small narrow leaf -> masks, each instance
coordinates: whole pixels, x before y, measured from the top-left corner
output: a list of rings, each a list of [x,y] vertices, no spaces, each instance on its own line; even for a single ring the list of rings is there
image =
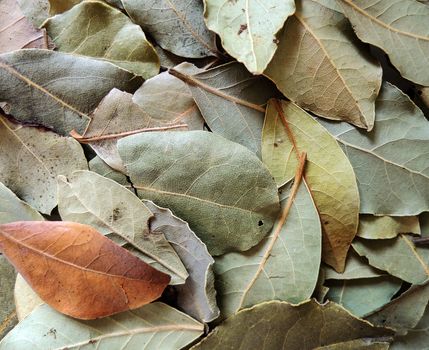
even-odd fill
[[[244,147],[234,143],[212,133],[200,131],[187,131],[183,132],[162,132],[144,133],[120,139],[118,143],[119,152],[134,186],[140,198],[149,199],[158,205],[170,208],[174,214],[188,222],[193,230],[207,246],[212,255],[217,255],[234,250],[246,250],[257,244],[272,227],[279,209],[279,202],[276,186],[268,171],[256,156]]]
[[[0,114],[0,156],[0,180],[20,197],[42,213],[49,214],[57,204],[56,189],[56,176],[61,175],[67,176],[75,170],[87,168],[87,163],[81,146],[71,138],[61,136],[41,128],[28,127],[12,123]]]
[[[365,129],[371,130],[374,124],[374,103],[381,85],[382,71],[380,65],[373,60],[364,50],[354,36],[351,27],[343,14],[324,4],[323,0],[296,0],[297,9],[295,15],[287,20],[284,28],[279,35],[280,45],[264,74],[274,81],[279,89],[290,99],[303,108],[309,110],[322,117],[330,119],[346,121]]]
[[[204,331],[204,325],[194,320],[188,316],[163,303],[156,302],[135,310],[93,321],[80,321],[61,314],[52,309],[47,305],[41,305],[25,319],[4,339],[0,343],[0,350],[24,349],[36,347],[43,349],[74,349],[95,347],[101,350],[115,349],[130,350],[145,349],[149,350],[162,349],[180,349],[191,343],[202,335]]]
[[[396,237],[400,233],[407,233],[420,234],[420,227],[418,217],[414,216],[395,217],[385,216],[375,216],[362,214],[360,217],[359,226],[357,236],[367,239],[387,239]]]
[[[295,12],[295,5],[294,0],[272,0],[261,2],[256,0],[246,1],[245,0],[224,2],[220,0],[205,0],[205,16],[207,25],[209,29],[219,34],[222,40],[222,45],[228,53],[240,62],[244,63],[249,71],[255,74],[262,74],[268,64],[272,58],[277,48],[277,43],[276,34],[282,27],[287,18]]]
[[[59,51],[93,57],[110,62],[145,79],[155,76],[159,71],[159,60],[154,48],[147,39],[141,28],[137,25],[132,23],[130,19],[120,11],[100,1],[91,0],[80,3],[64,13],[48,19],[43,25],[50,35]]]
[[[156,270],[114,243],[89,226],[67,222],[51,222],[23,221],[0,225],[0,250],[44,301],[64,314],[83,319],[93,319],[140,307],[158,298],[169,282],[169,276]],[[22,254],[25,250],[25,260]]]

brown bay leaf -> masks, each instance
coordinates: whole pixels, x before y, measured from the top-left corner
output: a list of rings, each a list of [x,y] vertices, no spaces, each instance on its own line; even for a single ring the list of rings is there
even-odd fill
[[[78,142],[69,137],[63,137],[45,129],[34,127],[28,127],[13,123],[0,115],[0,147],[2,151],[0,155],[0,180],[20,197],[42,213],[49,214],[57,204],[56,188],[56,176],[61,175],[69,176],[74,170],[87,169],[87,162],[82,149]]]
[[[264,73],[275,82],[278,88],[290,99],[303,108],[325,118],[345,121],[366,129],[371,130],[374,124],[375,100],[381,85],[382,69],[376,62],[365,53],[358,41],[354,36],[352,29],[342,13],[335,11],[334,6],[328,7],[323,0],[296,0],[297,9],[294,15],[287,20],[284,28],[279,35],[280,44],[273,58]]]
[[[105,95],[114,87],[132,92],[141,84],[142,80],[130,73],[115,66],[110,63],[86,57],[38,49],[24,49],[0,55],[0,101],[6,102],[5,112],[14,116],[17,120],[27,123],[35,123],[52,129],[61,134],[66,135],[73,129],[79,132],[83,132],[89,121],[89,113],[93,111]]]
[[[0,225],[0,249],[44,301],[64,314],[83,319],[93,319],[140,307],[158,298],[169,282],[169,276],[154,269],[122,248],[116,245],[90,226],[67,222],[17,222]],[[25,260],[21,257],[25,251]]]
[[[192,348],[194,350],[208,349],[212,350],[229,349],[259,349],[263,350],[276,349],[293,349],[308,350],[331,345],[339,345],[354,340],[386,340],[393,335],[393,331],[383,328],[374,326],[369,323],[354,316],[337,304],[330,302],[322,305],[313,300],[296,305],[277,301],[265,302],[239,312],[214,329],[206,338]]]

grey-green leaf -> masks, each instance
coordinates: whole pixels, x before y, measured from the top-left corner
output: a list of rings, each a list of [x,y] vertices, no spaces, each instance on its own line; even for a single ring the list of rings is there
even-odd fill
[[[359,226],[357,236],[368,239],[387,239],[396,237],[400,233],[407,233],[420,234],[420,227],[418,217],[414,216],[393,217],[391,216],[377,216],[362,214],[360,217]]]
[[[0,224],[10,223],[16,221],[40,221],[44,220],[43,216],[33,208],[25,202],[19,199],[10,189],[0,182]]]
[[[396,278],[388,276],[383,276],[381,277],[365,279],[342,280],[332,281],[328,284],[329,290],[327,294],[327,299],[335,302],[343,306],[353,314],[359,317],[363,317],[369,313],[388,303],[401,287],[402,281]],[[384,326],[382,323],[380,326]]]
[[[276,95],[276,89],[268,80],[260,76],[254,76],[247,71],[244,66],[236,62],[233,62],[204,71],[196,72],[192,74],[185,70],[190,70],[190,64],[183,64],[170,71],[188,84],[194,98],[210,130],[232,141],[242,144],[260,156],[261,142],[261,136],[265,107],[268,99]]]
[[[211,254],[217,255],[234,250],[246,250],[257,244],[272,227],[279,210],[279,202],[276,185],[268,171],[254,154],[241,145],[234,143],[212,133],[200,131],[186,131],[184,132],[157,132],[134,135],[119,140],[118,149],[133,184],[141,198],[153,200],[158,205],[170,208],[174,214],[188,222],[191,228],[207,246]]]
[[[383,49],[388,55],[391,62],[401,73],[407,79],[419,84],[429,86],[429,73],[427,67],[429,63],[429,29],[427,24],[429,20],[429,7],[412,0],[340,0],[344,13],[351,22],[356,33],[361,40]]]
[[[321,0],[296,0],[297,9],[295,15],[288,19],[283,30],[279,35],[280,44],[272,60],[264,73],[275,82],[279,89],[290,99],[303,108],[325,118],[346,121],[365,129],[371,130],[374,124],[374,103],[381,85],[382,71],[380,65],[370,57],[354,35],[350,25],[344,15],[329,7]]]
[[[198,58],[210,55],[216,55],[217,51],[215,44],[215,35],[207,29],[204,22],[202,1],[198,0],[183,1],[179,0],[122,0],[123,4],[126,11],[133,21],[141,26],[146,32],[150,34],[161,47],[179,56],[191,58]]]
[[[6,102],[5,111],[20,121],[39,124],[52,129],[61,134],[67,135],[73,129],[82,133],[89,121],[89,113],[93,111],[104,96],[114,87],[128,91],[134,91],[143,81],[132,74],[109,63],[87,57],[39,49],[26,49],[0,55],[0,102]]]
[[[244,63],[249,71],[255,74],[261,74],[265,69],[272,58],[277,48],[277,43],[276,34],[283,26],[287,18],[295,12],[295,5],[294,0],[272,0],[261,2],[257,0],[246,1],[244,0],[227,2],[220,0],[205,0],[205,17],[208,28],[218,34],[222,40],[222,45],[226,51],[240,62]]]
[[[80,321],[59,313],[45,304],[38,307],[5,337],[0,343],[0,349],[4,350],[38,348],[43,350],[96,348],[100,350],[122,349],[127,350],[137,350],[180,349],[197,339],[204,333],[204,325],[186,315],[167,305],[159,302],[155,302],[138,309],[121,313],[113,316],[91,321]]]
[[[154,48],[147,39],[141,28],[137,25],[132,23],[130,19],[120,11],[103,2],[94,0],[89,0],[80,3],[64,13],[48,19],[43,25],[50,35],[59,51],[93,57],[110,62],[145,79],[155,76],[159,71],[160,65],[158,57]]]
[[[346,123],[334,123],[319,119],[319,121],[338,141],[347,155],[356,173],[361,201],[360,213],[380,215],[413,216],[429,209],[429,170],[427,159],[429,152],[429,123],[425,118],[421,110],[404,94],[397,87],[385,82],[376,103],[376,125],[370,133],[364,133]]]
[[[369,240],[358,238],[353,243],[353,248],[357,251],[359,255],[364,256],[369,260],[369,264],[377,268],[388,272],[392,275],[402,279],[413,284],[423,284],[429,277],[429,251],[424,247],[415,246],[412,240],[412,236],[400,234],[395,238],[387,240]]]
[[[15,325],[18,322],[15,310],[14,299],[14,286],[16,277],[16,273],[14,268],[3,255],[0,254],[0,284],[1,288],[0,299],[0,339],[2,339]]]
[[[115,240],[119,240],[120,244],[128,248],[140,258],[157,269],[171,276],[170,284],[183,284],[188,276],[186,269],[172,247],[161,232],[149,232],[149,220],[154,214],[132,192],[114,181],[90,171],[75,171],[71,176],[58,178],[58,207],[61,218],[65,221],[71,221],[89,225],[95,228],[100,232]]]
[[[215,270],[218,299],[223,317],[229,317],[241,309],[250,307],[259,303],[275,299],[290,302],[295,304],[306,300],[312,295],[318,279],[321,254],[321,228],[318,213],[305,182],[301,182],[289,213],[283,225],[278,219],[270,233],[255,247],[245,253],[228,253],[216,259]],[[281,194],[281,203],[284,208],[290,193],[290,188],[285,187]]]
[[[379,327],[375,327],[369,323],[354,316],[337,304],[330,302],[322,305],[313,300],[296,305],[292,305],[286,302],[274,301],[259,304],[251,308],[243,310],[226,320],[197,345],[191,349],[195,350],[252,349],[264,350],[283,349],[291,349],[308,350],[323,346],[346,343],[352,340],[364,339],[369,340],[386,339],[394,333],[392,331]]]
[[[170,210],[158,207],[154,203],[145,200],[144,203],[150,209],[154,216],[150,223],[150,227],[152,231],[162,233],[173,247],[187,269],[189,276],[184,285],[178,285],[174,287],[177,293],[177,306],[189,315],[205,323],[211,322],[219,316],[219,309],[216,302],[216,291],[214,287],[214,280],[213,267],[214,261],[203,242],[197,237],[186,222],[174,216]]]
[[[50,214],[53,208],[57,205],[56,186],[56,176],[61,175],[69,176],[74,170],[87,169],[87,162],[80,144],[70,137],[63,137],[45,129],[41,128],[24,126],[10,122],[0,114],[0,180],[18,196],[39,211],[45,214]]]
[[[100,157],[96,156],[89,163],[89,170],[101,175],[112,180],[113,180],[121,185],[131,187],[130,184],[127,179],[126,175],[112,168],[101,159]]]

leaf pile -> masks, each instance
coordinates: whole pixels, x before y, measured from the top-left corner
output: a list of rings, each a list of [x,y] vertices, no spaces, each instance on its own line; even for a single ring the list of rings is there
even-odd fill
[[[0,0],[0,350],[24,349],[85,349],[126,350],[233,349],[296,350],[377,349],[411,350],[428,348],[429,340],[429,38],[429,1],[420,0],[160,0]]]

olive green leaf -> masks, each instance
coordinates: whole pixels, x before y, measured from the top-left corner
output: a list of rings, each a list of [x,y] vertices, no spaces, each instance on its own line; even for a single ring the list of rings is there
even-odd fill
[[[367,55],[355,37],[347,19],[340,13],[324,5],[325,1],[317,0],[296,0],[297,12],[287,20],[284,28],[279,35],[280,44],[272,60],[264,73],[275,82],[277,86],[290,100],[324,118],[346,121],[365,129],[371,130],[374,124],[374,103],[381,85],[382,69],[372,58]]]
[[[328,283],[329,291],[327,294],[327,299],[335,302],[341,305],[355,315],[359,317],[363,317],[369,313],[388,303],[401,287],[402,281],[396,278],[388,276],[382,276],[380,277],[364,279],[342,280],[335,280]]]
[[[0,16],[1,20],[0,33],[0,53],[11,51],[23,48],[43,48],[47,49],[49,45],[49,39],[47,36],[45,31],[35,28],[31,22],[26,18],[24,16],[16,0],[0,0]]]
[[[130,73],[115,66],[110,63],[86,57],[40,49],[24,49],[0,55],[0,101],[6,102],[5,111],[20,121],[39,124],[52,129],[61,134],[67,135],[73,129],[79,132],[83,132],[89,120],[88,113],[94,110],[103,97],[114,87],[133,92],[142,82],[141,78],[137,78]]]
[[[366,319],[375,325],[386,326],[395,329],[400,334],[405,334],[409,330],[415,327],[422,317],[429,300],[429,285],[427,284],[420,286],[412,286],[411,288],[389,303],[367,316]]]
[[[429,250],[423,247],[419,247],[415,246],[412,240],[412,236],[403,234],[399,234],[396,238],[381,240],[369,240],[358,238],[353,242],[353,247],[359,255],[364,256],[369,260],[369,264],[379,269],[386,271],[390,274],[413,284],[423,284],[429,277]]]
[[[226,2],[222,0],[205,0],[205,17],[208,28],[218,34],[222,40],[222,45],[226,51],[240,62],[244,63],[247,69],[251,72],[257,74],[261,74],[265,69],[272,58],[277,48],[277,43],[276,34],[283,26],[287,18],[295,12],[295,5],[294,0],[272,0],[261,2],[257,0],[248,1],[244,0]]]
[[[229,349],[258,349],[262,350],[277,349],[293,349],[308,350],[335,344],[339,345],[353,340],[366,339],[371,340],[385,339],[394,333],[390,330],[374,326],[369,323],[354,316],[337,304],[330,302],[322,305],[313,300],[296,305],[292,305],[286,302],[274,301],[262,303],[248,309],[243,310],[226,320],[197,345],[191,349],[196,350],[208,349],[212,350]]]
[[[50,214],[52,209],[57,205],[56,186],[56,176],[61,175],[69,176],[74,170],[87,169],[87,163],[82,149],[78,142],[71,138],[60,136],[50,131],[41,128],[24,126],[12,123],[0,115],[0,171],[0,180],[17,195],[43,214]]]
[[[201,71],[190,74],[189,70],[193,67],[189,64],[183,64],[170,70],[170,73],[178,77],[187,83],[198,106],[210,130],[232,141],[242,144],[260,156],[261,140],[261,134],[265,109],[264,106],[269,98],[276,96],[276,90],[272,83],[260,76],[254,76],[247,71],[244,66],[236,62],[232,62],[205,71]]]
[[[150,232],[148,223],[153,214],[132,192],[114,181],[90,171],[77,171],[66,178],[62,176],[58,178],[58,207],[61,218],[65,221],[71,221],[89,225],[93,227],[126,248],[130,248],[133,253],[153,267],[171,276],[170,284],[183,284],[188,276],[186,269],[173,248],[161,232]]]
[[[2,183],[0,181],[0,224],[10,223],[16,221],[33,221],[44,220],[43,216],[36,211],[36,210],[26,203],[18,198],[13,192]]]
[[[427,67],[429,63],[429,29],[427,24],[429,20],[429,7],[412,0],[340,0],[343,11],[352,24],[356,33],[361,40],[383,49],[388,55],[391,62],[405,78],[419,84],[429,86],[429,73]]]
[[[413,216],[429,209],[429,168],[427,164],[427,156],[429,152],[429,123],[425,118],[421,110],[405,95],[397,87],[385,82],[376,103],[376,126],[371,132],[367,133],[362,132],[346,123],[335,123],[319,119],[319,121],[338,141],[347,155],[355,171],[358,183],[361,201],[360,213],[380,215]]]
[[[199,338],[204,333],[204,325],[196,321],[190,317],[167,305],[156,301],[139,309],[92,321],[80,321],[59,313],[45,304],[38,307],[5,337],[0,343],[0,349],[4,350],[36,348],[45,349],[72,349],[96,347],[101,350],[116,348],[125,350],[150,349],[179,349]]]
[[[377,216],[362,214],[360,218],[359,226],[357,236],[368,239],[387,239],[396,237],[400,233],[407,233],[420,234],[420,227],[418,217],[414,216],[395,217],[385,216]]]
[[[284,188],[280,196],[283,212],[289,210],[288,216],[280,215],[271,231],[255,248],[243,253],[228,253],[216,259],[215,270],[219,304],[224,318],[231,316],[241,309],[249,307],[265,301],[274,300],[288,301],[295,304],[306,300],[312,295],[318,279],[321,254],[321,228],[318,214],[306,184],[302,181],[299,187]]]
[[[325,275],[325,280],[345,280],[364,279],[375,278],[387,274],[382,271],[376,269],[369,265],[367,261],[356,253],[352,247],[348,253],[345,268],[342,274],[336,271],[327,265],[324,269]]]
[[[178,0],[123,0],[122,2],[126,11],[133,21],[141,26],[143,30],[150,34],[161,47],[179,56],[191,58],[198,58],[213,55],[217,55],[217,51],[215,43],[215,35],[206,28],[203,15],[203,3],[199,0],[182,1]]]
[[[217,255],[234,250],[246,250],[257,244],[272,227],[279,210],[279,202],[276,186],[268,171],[256,156],[244,147],[212,133],[200,131],[185,131],[183,132],[157,132],[137,134],[123,138],[118,141],[119,152],[133,184],[140,198],[152,200],[158,205],[171,209],[175,215],[187,221],[192,229],[207,246],[211,254]]]
[[[209,254],[205,245],[194,233],[186,222],[174,216],[170,210],[159,207],[149,201],[143,200],[144,204],[149,208],[155,217],[150,221],[150,228],[152,232],[158,232],[163,234],[175,250],[189,273],[189,276],[183,285],[173,286],[177,293],[177,306],[191,316],[202,322],[211,322],[219,316],[219,309],[216,302],[216,291],[214,287],[214,277],[213,268],[214,260]]]
[[[0,339],[2,339],[15,325],[18,321],[15,309],[14,298],[14,286],[16,275],[14,268],[3,255],[0,254],[0,283],[1,287],[0,300]]]
[[[21,321],[26,317],[37,307],[42,304],[44,304],[43,300],[39,297],[21,275],[18,272],[16,279],[14,290],[14,301],[18,320]]]
[[[110,62],[145,79],[155,76],[159,71],[160,65],[158,57],[154,48],[148,40],[140,27],[132,23],[130,19],[120,11],[103,2],[94,0],[89,0],[81,3],[64,13],[53,17],[44,22],[43,26],[52,38],[59,51],[93,57]]]
[[[423,87],[421,90],[421,97],[427,106],[429,106],[429,87]]]
[[[126,175],[112,168],[99,157],[95,156],[89,163],[89,170],[112,180],[126,187],[131,187],[130,184],[127,179]]]
[[[267,107],[263,133],[262,159],[277,181],[279,185],[289,180],[292,176],[297,163],[296,153],[306,151],[308,160],[305,173],[305,178],[311,192],[320,215],[323,232],[323,261],[332,266],[339,272],[343,270],[348,249],[357,231],[359,206],[359,196],[355,176],[349,161],[333,137],[308,114],[292,102],[271,100]]]

